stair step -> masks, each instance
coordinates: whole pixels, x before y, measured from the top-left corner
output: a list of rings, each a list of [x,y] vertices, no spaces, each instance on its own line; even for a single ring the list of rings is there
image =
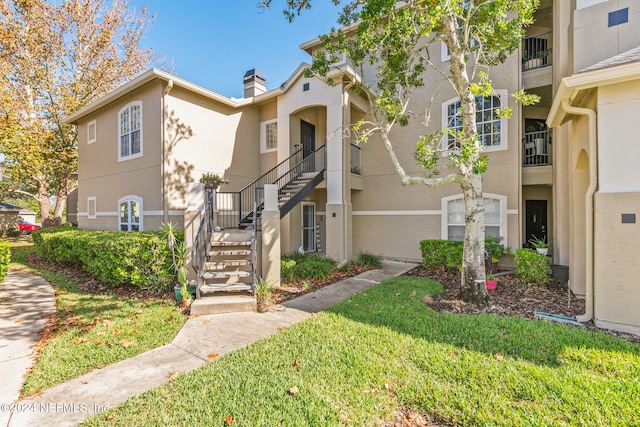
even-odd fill
[[[239,282],[237,283],[231,283],[209,284],[204,284],[200,286],[200,293],[203,294],[217,292],[240,291],[252,291],[252,283],[243,283]]]
[[[209,262],[206,263],[206,271],[213,270],[220,270],[226,268],[233,267],[250,266],[252,261],[240,259],[238,260],[229,260]]]
[[[215,250],[209,251],[208,255],[211,256],[223,256],[244,255],[251,255],[251,250],[249,249],[229,249],[225,250]]]
[[[191,315],[202,315],[228,313],[239,312],[255,312],[257,308],[256,299],[254,296],[244,295],[214,294],[196,300],[191,304],[190,311]]]
[[[222,271],[212,272],[206,271],[202,276],[202,278],[207,279],[221,279],[233,277],[244,278],[249,277],[253,274],[249,271]]]
[[[252,242],[250,240],[248,241],[212,241],[211,245],[215,247],[234,246],[250,246]]]

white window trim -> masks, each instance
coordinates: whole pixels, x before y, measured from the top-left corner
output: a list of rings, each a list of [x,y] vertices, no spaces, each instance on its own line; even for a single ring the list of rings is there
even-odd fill
[[[139,231],[144,231],[143,221],[144,217],[143,200],[141,197],[134,195],[128,195],[119,199],[117,205],[118,230],[121,231],[121,226],[122,224],[120,214],[120,205],[124,202],[130,201],[134,201],[138,203],[140,212]]]
[[[277,119],[270,120],[264,121],[260,123],[260,152],[262,153],[277,152],[279,143],[279,137],[276,143],[276,147],[274,148],[267,149],[266,144],[266,133],[267,125],[274,123],[278,124],[277,123]]]
[[[441,62],[447,62],[451,60],[450,52],[447,46],[444,42],[441,42]]]
[[[507,196],[491,193],[483,193],[483,199],[494,199],[500,201],[500,217],[499,236],[504,237],[504,242],[508,242],[508,236],[507,217],[508,213],[507,208]],[[450,196],[444,197],[441,200],[441,209],[442,213],[441,218],[441,239],[448,240],[448,218],[447,220],[448,212],[447,208],[449,203],[447,202],[458,199],[463,199],[464,197],[461,193]]]
[[[93,120],[87,123],[87,144],[91,144],[97,141],[97,125],[96,120]],[[93,126],[93,138],[91,130]]]
[[[501,128],[500,137],[501,145],[493,146],[483,146],[483,152],[503,151],[508,150],[508,117],[500,117],[500,124]],[[441,120],[442,130],[448,127],[448,106],[453,103],[459,101],[459,97],[454,97],[442,103],[441,110]],[[508,91],[503,89],[494,89],[494,95],[499,97],[501,102],[500,107],[502,109],[508,105]],[[448,135],[446,134],[442,137],[441,146],[443,152],[443,156],[449,156],[452,150],[448,150]]]
[[[300,208],[301,216],[301,245],[305,252],[317,252],[316,232],[317,224],[316,214],[317,216],[316,202],[301,202],[301,210]],[[313,250],[306,250],[304,247],[304,233],[305,229],[304,224],[304,206],[313,206],[314,213],[313,218],[314,223],[313,224]]]
[[[117,121],[118,125],[117,136],[118,134],[117,146],[118,158],[118,162],[125,161],[141,157],[143,156],[144,126],[144,119],[143,117],[144,113],[143,108],[142,101],[133,101],[122,107],[118,112]],[[121,155],[120,139],[121,137],[120,133],[121,125],[120,121],[121,113],[125,110],[131,107],[136,105],[140,107],[140,152],[126,156]]]
[[[87,197],[87,215],[88,219],[96,219],[97,217],[97,205],[96,196],[91,196]],[[91,206],[93,202],[93,216],[91,213]]]

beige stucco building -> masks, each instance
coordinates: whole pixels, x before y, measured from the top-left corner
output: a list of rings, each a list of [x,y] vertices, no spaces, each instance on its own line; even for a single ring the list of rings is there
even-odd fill
[[[338,84],[332,86],[304,75],[304,63],[277,89],[268,90],[265,76],[255,69],[237,79],[246,88],[243,99],[228,98],[160,70],[152,69],[66,119],[78,126],[79,148],[77,223],[81,229],[157,230],[162,223],[173,222],[187,229],[187,240],[192,240],[201,220],[202,188],[197,182],[205,171],[223,175],[229,182],[216,192],[216,224],[227,230],[251,222],[254,194],[258,194],[258,207],[264,200],[263,186],[276,183],[280,199],[264,218],[272,225],[280,210],[278,240],[268,235],[267,262],[272,253],[301,250],[320,253],[344,262],[361,250],[400,259],[420,260],[420,239],[460,239],[465,228],[461,189],[455,184],[437,188],[403,187],[382,144],[374,139],[358,147],[347,128],[367,113],[365,98],[353,92],[353,79],[370,77],[357,75],[346,60],[337,63],[332,73]],[[554,265],[568,268],[572,291],[587,298],[587,311],[581,320],[594,319],[599,325],[640,333],[640,288],[633,279],[640,250],[635,248],[637,227],[632,220],[640,199],[633,166],[637,150],[628,144],[638,124],[632,119],[640,98],[639,57],[633,53],[624,60],[609,60],[640,44],[640,4],[630,0],[543,0],[521,48],[490,72],[496,95],[480,102],[481,134],[490,167],[484,178],[486,234],[502,238],[511,249],[526,246],[531,235],[553,241],[550,256]],[[409,174],[423,174],[412,158],[419,135],[440,130],[456,119],[457,98],[445,88],[433,94],[442,77],[430,69],[423,89],[413,97],[411,111],[425,111],[431,103],[431,119],[427,129],[417,121],[391,135],[400,160]],[[302,159],[321,175],[300,184],[304,191],[285,190]],[[524,108],[514,102],[512,94],[523,88],[541,96],[540,104]],[[440,45],[432,45],[431,59],[445,71],[449,65],[447,51]],[[508,105],[515,108],[511,120],[495,118],[495,109]],[[318,39],[300,46],[310,54],[322,47]]]

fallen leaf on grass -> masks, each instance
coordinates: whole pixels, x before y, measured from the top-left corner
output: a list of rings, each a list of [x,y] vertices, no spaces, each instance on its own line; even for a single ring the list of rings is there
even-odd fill
[[[401,295],[401,292],[399,292],[395,294],[395,297],[397,297]]]
[[[102,340],[97,340],[96,339],[95,344],[98,345],[102,344]]]
[[[293,364],[293,367],[299,367],[299,363],[296,359]]]
[[[106,332],[104,331],[99,331],[101,332],[97,332],[97,336],[98,336],[102,337],[106,335]]]
[[[385,384],[385,388],[389,394],[394,395],[392,396],[397,396],[397,394],[396,390],[392,388],[389,384]]]
[[[296,395],[299,391],[297,387],[295,386],[294,386],[292,387],[288,390],[288,393],[291,395]]]
[[[415,290],[413,290],[410,295],[410,297],[415,297],[417,294]]]
[[[77,337],[72,339],[72,344],[79,344],[88,342],[90,340],[83,338]]]
[[[375,394],[379,394],[379,389],[375,388],[371,389],[367,389],[362,391],[363,394],[369,394],[367,393]]]
[[[211,353],[206,356],[210,359],[212,359],[217,357],[220,355],[217,353]]]
[[[133,341],[129,340],[122,339],[119,343],[123,348],[127,348],[133,344]]]
[[[234,417],[230,415],[229,416],[225,418],[225,425],[227,426],[231,426],[231,425],[234,421]]]
[[[495,356],[497,360],[504,360],[504,355],[501,353],[497,353]]]
[[[172,380],[178,377],[180,373],[179,371],[175,371],[171,372],[171,373],[168,378],[170,380]]]
[[[287,327],[283,326],[281,327],[279,327],[278,330],[279,331],[285,330]]]
[[[123,331],[118,329],[114,329],[110,332],[114,335],[118,335],[122,333]]]
[[[107,319],[102,321],[103,325],[107,327],[113,327],[115,324],[116,323],[110,320]]]

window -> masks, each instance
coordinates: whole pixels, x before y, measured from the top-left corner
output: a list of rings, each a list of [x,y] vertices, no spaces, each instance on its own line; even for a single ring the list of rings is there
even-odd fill
[[[261,123],[261,153],[271,152],[277,150],[277,144],[278,140],[277,131],[277,120],[273,120],[267,121]]]
[[[628,8],[624,8],[616,11],[610,12],[608,15],[608,27],[619,25],[628,22]]]
[[[92,120],[94,121],[90,121],[87,125],[87,143],[90,144],[96,142],[97,138],[97,135],[96,120]]]
[[[491,151],[491,149],[506,149],[506,141],[507,119],[496,116],[497,110],[501,109],[506,97],[506,91],[496,91],[495,95],[488,97],[480,96],[476,97],[476,126],[480,143],[485,147],[485,151]],[[442,113],[443,121],[443,128],[451,128],[457,131],[462,130],[462,112],[460,106],[460,102],[457,98],[448,101],[443,104],[443,109]],[[447,135],[444,149],[450,150],[455,148],[459,145],[453,135]]]
[[[124,107],[119,113],[119,160],[125,160],[142,156],[142,104],[139,100]]]
[[[92,196],[87,198],[88,219],[96,219],[97,215],[96,210],[96,196]]]
[[[460,195],[448,197],[443,199],[443,223],[443,238],[448,240],[463,241],[465,232],[465,215],[464,198]],[[485,219],[485,237],[489,236],[498,238],[502,236],[506,239],[506,230],[502,227],[506,217],[506,196],[486,194],[484,199]]]
[[[302,247],[305,252],[309,252],[316,251],[316,241],[315,236],[316,232],[315,213],[315,203],[302,203]]]
[[[119,229],[122,231],[142,231],[142,219],[141,215],[142,209],[142,200],[134,196],[127,196],[129,197],[119,200]]]

